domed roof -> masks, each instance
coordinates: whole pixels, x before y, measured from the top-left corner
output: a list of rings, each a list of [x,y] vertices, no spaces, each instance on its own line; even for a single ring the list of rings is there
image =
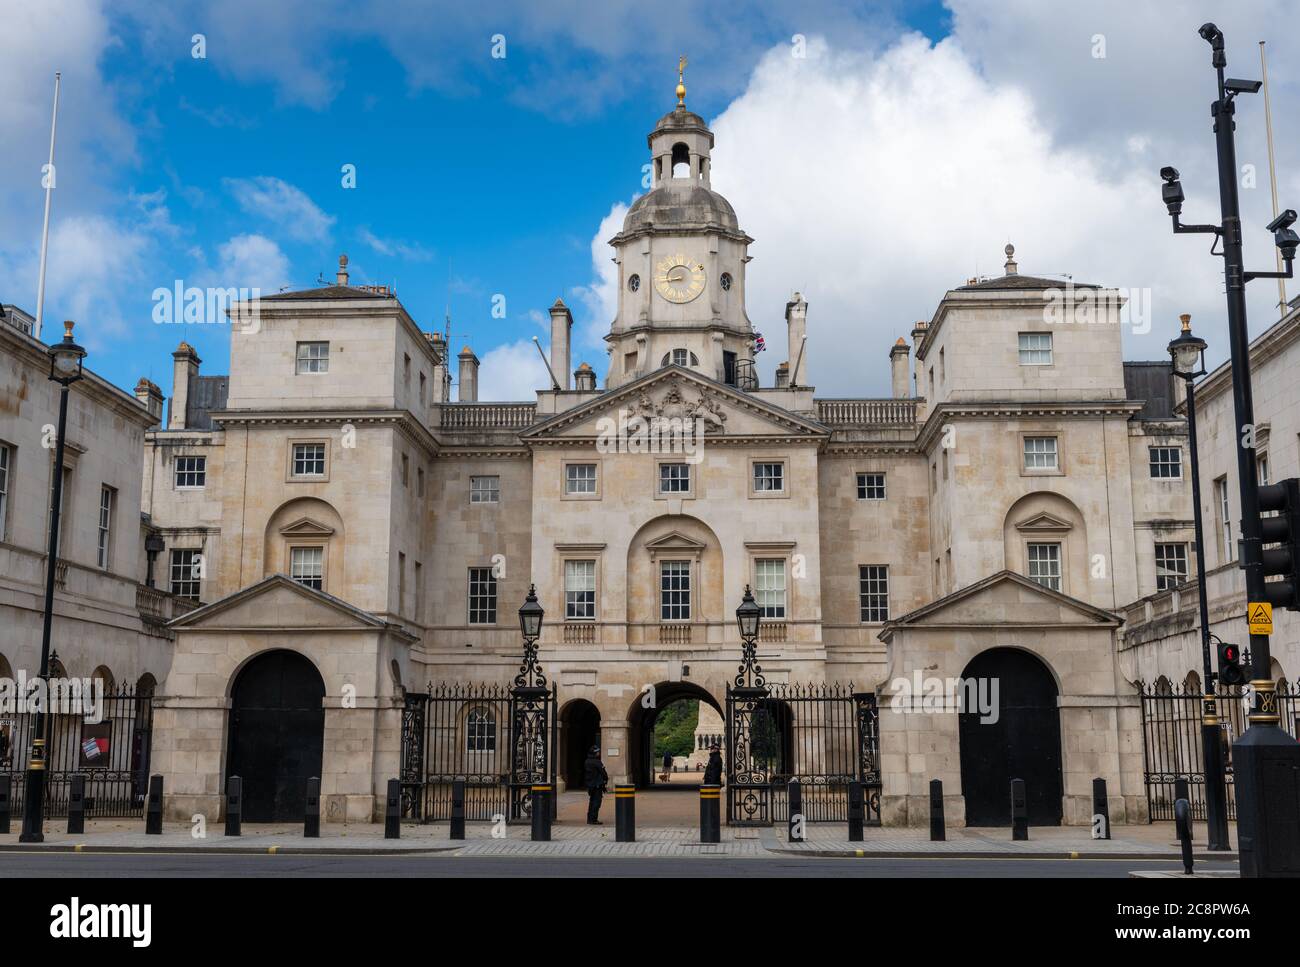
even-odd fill
[[[692,228],[717,227],[734,232],[739,230],[738,220],[732,205],[720,194],[697,184],[685,183],[678,185],[669,182],[638,198],[629,209],[623,224],[623,233],[635,232],[653,225],[662,228]]]
[[[678,106],[660,118],[653,131],[657,132],[662,130],[675,129],[699,128],[709,131],[706,122],[700,115],[688,110],[682,104]]]

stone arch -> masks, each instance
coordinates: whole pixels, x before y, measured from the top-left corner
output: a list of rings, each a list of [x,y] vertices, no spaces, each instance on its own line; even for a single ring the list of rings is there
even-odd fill
[[[559,772],[567,790],[583,789],[585,760],[592,745],[601,745],[601,716],[598,707],[588,699],[574,698],[566,703],[559,711],[560,743],[560,760],[558,764]]]
[[[1089,569],[1087,528],[1083,514],[1073,502],[1060,494],[1048,491],[1035,491],[1021,497],[1010,506],[1004,519],[1004,556],[1006,569],[1029,576],[1029,544],[1034,543],[1059,544],[1061,548],[1061,580],[1059,590],[1075,597],[1084,597],[1088,586]]]
[[[111,693],[116,687],[116,680],[111,671],[106,665],[100,665],[95,668],[91,675],[91,680],[98,680],[102,685],[106,693]]]
[[[653,686],[654,703],[647,707],[644,701],[645,692],[638,692],[627,711],[628,733],[628,779],[639,788],[651,788],[651,773],[655,764],[652,759],[654,727],[659,714],[669,706],[683,699],[694,699],[707,704],[723,717],[723,705],[710,691],[693,681],[659,682]]]
[[[661,625],[660,596],[660,563],[666,561],[690,561],[691,589],[691,616],[687,624],[728,620],[724,604],[724,560],[720,541],[709,526],[697,518],[683,515],[662,515],[647,522],[634,534],[627,548],[627,586],[626,597],[627,617],[630,624]]]
[[[264,553],[263,577],[278,573],[291,576],[291,548],[322,548],[323,568],[322,589],[338,597],[346,598],[346,547],[344,522],[340,514],[330,503],[315,497],[302,497],[285,502],[269,517],[265,528],[263,549]]]
[[[12,667],[2,652],[0,654],[0,677],[11,680],[14,678]]]

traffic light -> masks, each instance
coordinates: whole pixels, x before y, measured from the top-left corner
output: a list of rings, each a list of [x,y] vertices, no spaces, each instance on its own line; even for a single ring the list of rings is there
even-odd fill
[[[1240,664],[1241,650],[1239,644],[1220,642],[1218,646],[1219,682],[1225,685],[1239,685],[1245,682],[1244,670]]]
[[[1271,604],[1291,610],[1300,610],[1300,479],[1292,478],[1258,488],[1258,499],[1261,512],[1278,511],[1277,516],[1261,518],[1261,534],[1263,571],[1266,576],[1282,575],[1282,580],[1265,581],[1265,599]]]

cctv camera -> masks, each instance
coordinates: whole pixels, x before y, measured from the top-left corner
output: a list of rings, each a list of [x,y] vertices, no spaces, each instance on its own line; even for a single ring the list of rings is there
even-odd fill
[[[1199,35],[1215,49],[1222,49],[1224,36],[1222,32],[1213,22],[1207,22],[1200,27],[1198,31]]]
[[[1252,94],[1258,93],[1262,86],[1262,81],[1255,81],[1236,78],[1227,78],[1224,83],[1225,90],[1233,94],[1247,93]]]
[[[1295,258],[1297,248],[1300,248],[1300,236],[1293,229],[1284,228],[1274,232],[1275,244],[1285,261],[1290,262]]]
[[[1289,227],[1296,222],[1298,216],[1295,210],[1287,209],[1282,212],[1271,222],[1266,226],[1268,231],[1276,233]]]
[[[1166,183],[1172,184],[1178,181],[1180,176],[1176,168],[1169,166],[1164,166],[1160,171],[1160,175]]]

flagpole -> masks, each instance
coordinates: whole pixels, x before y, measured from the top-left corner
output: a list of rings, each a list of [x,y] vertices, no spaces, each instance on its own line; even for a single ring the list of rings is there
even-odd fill
[[[40,340],[42,326],[49,228],[52,194],[56,179],[54,164],[54,157],[61,72],[56,72],[49,153],[49,163],[45,173],[45,203],[39,267],[39,273],[34,335]]]
[[[1269,162],[1273,214],[1274,219],[1278,214],[1278,199],[1276,175],[1274,159],[1274,143],[1271,113],[1271,107],[1264,41],[1259,41],[1265,112],[1268,158]],[[1278,284],[1280,303],[1280,317],[1285,316],[1288,310],[1285,281],[1279,277]],[[1275,252],[1277,271],[1281,272],[1283,268],[1281,250]]]

